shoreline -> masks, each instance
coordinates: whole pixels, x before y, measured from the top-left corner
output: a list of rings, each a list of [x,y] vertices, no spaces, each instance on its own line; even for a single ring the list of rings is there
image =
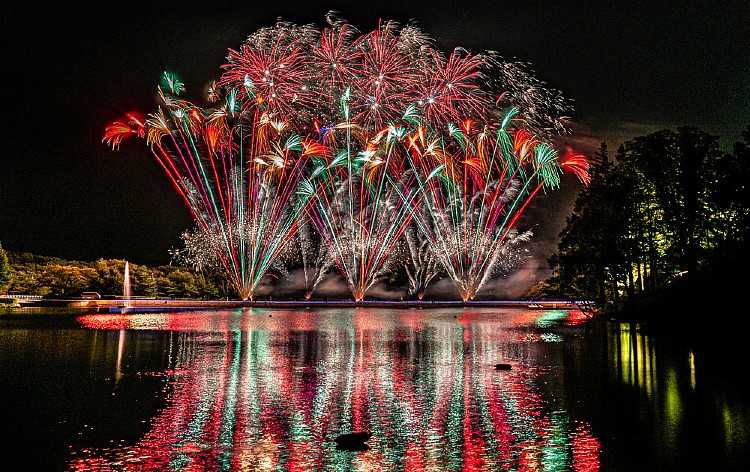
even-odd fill
[[[20,301],[21,308],[37,308],[48,307],[94,309],[116,313],[147,311],[244,308],[343,308],[347,307],[378,308],[444,308],[467,307],[519,307],[533,309],[583,309],[588,302],[567,300],[476,300],[470,301],[440,300],[372,300],[356,301],[348,299],[332,300],[257,300],[249,301],[233,300],[131,299],[126,302],[122,299],[108,300],[95,299],[91,300],[73,299],[42,299],[36,300]]]

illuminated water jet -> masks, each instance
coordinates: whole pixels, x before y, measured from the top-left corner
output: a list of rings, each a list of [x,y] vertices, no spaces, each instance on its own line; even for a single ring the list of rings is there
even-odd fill
[[[124,267],[123,288],[123,305],[124,309],[130,308],[131,293],[131,289],[130,272],[129,263],[127,260]]]

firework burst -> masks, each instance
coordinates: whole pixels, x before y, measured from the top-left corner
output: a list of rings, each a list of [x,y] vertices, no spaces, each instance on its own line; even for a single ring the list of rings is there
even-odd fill
[[[543,188],[554,188],[560,184],[560,165],[553,149],[525,130],[500,128],[496,131],[476,130],[472,120],[466,120],[459,126],[450,126],[445,134],[422,128],[416,130],[408,141],[410,152],[408,162],[418,180],[407,198],[420,204],[423,210],[414,213],[415,222],[457,287],[463,300],[473,299],[496,269],[512,259],[512,248],[530,237],[530,233],[519,233],[513,226],[533,197]],[[502,121],[506,124],[512,123],[512,112]]]
[[[490,51],[473,54],[459,47],[447,55],[435,48],[433,40],[412,23],[403,27],[395,21],[381,21],[375,30],[364,34],[331,11],[327,16],[327,27],[320,29],[312,25],[300,26],[284,21],[251,34],[238,50],[230,50],[219,84],[235,92],[243,108],[272,112],[291,120],[299,133],[308,134],[316,121],[326,124],[340,120],[339,100],[347,92],[352,122],[373,131],[400,120],[405,110],[411,107],[433,128],[440,128],[447,123],[469,118],[486,125],[495,125],[504,108],[515,106],[520,112],[516,118],[537,135],[565,130],[566,114],[570,108],[559,92],[548,88],[529,71],[525,64],[505,62],[497,53]]]
[[[252,299],[254,290],[286,244],[296,233],[304,217],[306,201],[295,194],[301,179],[307,157],[301,137],[287,132],[286,124],[265,111],[248,116],[235,112],[234,97],[230,94],[220,108],[204,109],[179,98],[176,94],[181,89],[170,88],[174,95],[160,90],[162,106],[145,121],[123,120],[107,128],[104,141],[117,148],[123,137],[133,135],[144,136],[154,155],[192,212],[199,232],[185,239],[188,246],[185,256],[192,257],[194,265],[213,264],[222,267],[241,298]]]
[[[536,79],[525,64],[504,62],[496,52],[471,53],[459,47],[447,55],[435,48],[433,40],[413,24],[402,26],[392,21],[381,21],[375,30],[364,34],[331,11],[324,28],[281,21],[252,33],[237,50],[230,49],[221,77],[207,88],[209,108],[202,108],[180,97],[186,88],[175,76],[165,73],[159,91],[161,106],[146,119],[133,112],[105,129],[104,141],[115,150],[128,135],[143,138],[195,217],[197,230],[184,238],[185,250],[179,253],[195,265],[210,264],[221,266],[242,299],[252,298],[255,289],[274,263],[302,260],[308,297],[334,261],[358,301],[396,258],[391,254],[400,243],[409,255],[405,268],[411,293],[421,298],[431,282],[445,272],[455,283],[463,300],[473,299],[491,275],[511,267],[531,233],[514,228],[519,217],[539,191],[558,187],[561,171],[571,171],[586,185],[589,166],[583,156],[571,154],[560,160],[551,144],[551,136],[564,131],[568,106],[561,94]],[[283,251],[302,251],[301,259]]]
[[[391,126],[371,136],[346,121],[336,126],[332,132],[343,135],[336,142],[343,142],[345,146],[326,160],[313,158],[313,170],[303,187],[309,189],[309,197],[314,203],[309,208],[311,219],[317,230],[326,240],[341,272],[347,282],[355,300],[361,300],[387,266],[392,251],[409,222],[413,211],[398,189],[403,186],[403,160],[399,152],[404,149],[400,144],[406,133],[401,127]],[[345,118],[349,116],[346,100],[342,100]]]

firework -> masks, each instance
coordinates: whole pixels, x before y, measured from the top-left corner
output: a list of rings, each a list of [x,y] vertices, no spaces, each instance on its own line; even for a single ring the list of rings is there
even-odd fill
[[[310,197],[315,203],[309,206],[310,218],[317,230],[325,239],[355,299],[362,300],[367,290],[377,281],[377,277],[387,268],[391,253],[411,219],[412,208],[400,196],[399,187],[404,185],[401,180],[404,175],[400,141],[405,136],[403,128],[392,126],[380,131],[371,137],[363,130],[346,121],[333,128],[333,133],[342,134],[334,141],[342,141],[345,145],[327,161],[317,158],[312,159],[315,164],[311,174],[302,187],[310,189]],[[342,99],[345,117],[349,116],[346,101]]]
[[[315,231],[315,227],[309,223],[302,224],[292,244],[287,245],[284,253],[283,260],[289,266],[302,267],[295,273],[300,273],[304,287],[304,299],[310,299],[320,283],[331,271],[335,270],[336,259],[328,243]]]
[[[504,62],[495,52],[471,53],[459,47],[447,55],[434,47],[434,41],[413,24],[402,26],[393,21],[381,21],[376,30],[363,34],[348,22],[329,13],[326,28],[319,29],[311,25],[299,26],[282,20],[272,27],[261,29],[249,36],[238,50],[230,50],[219,84],[234,91],[244,109],[268,111],[290,118],[298,132],[306,134],[312,130],[315,122],[327,124],[340,120],[340,99],[346,92],[352,122],[373,132],[400,120],[405,110],[411,107],[434,129],[466,117],[490,126],[496,123],[501,108],[516,106],[523,112],[517,117],[536,133],[564,129],[565,114],[569,108],[559,92],[548,89],[521,64]]]
[[[496,131],[476,130],[472,120],[466,120],[459,126],[450,126],[445,134],[420,127],[408,138],[410,153],[408,161],[416,180],[407,199],[422,205],[422,210],[414,213],[415,222],[458,289],[463,300],[473,299],[484,284],[500,268],[506,267],[515,257],[512,249],[532,236],[529,232],[519,233],[514,227],[517,219],[541,188],[553,188],[559,185],[561,168],[554,150],[525,130],[502,127]],[[506,125],[512,123],[512,112],[502,121]]]
[[[214,264],[223,268],[242,300],[253,298],[253,292],[284,247],[297,231],[301,222],[306,202],[295,193],[307,158],[301,137],[286,132],[287,125],[267,112],[247,116],[235,112],[234,97],[231,93],[220,108],[204,109],[179,98],[171,75],[164,73],[171,94],[159,88],[162,106],[144,122],[131,119],[118,122],[107,128],[104,141],[117,148],[124,136],[133,135],[145,137],[155,156],[192,212],[197,224],[198,232],[184,238],[187,248],[183,255],[192,259],[194,265]]]
[[[471,53],[459,47],[447,55],[435,48],[433,40],[415,26],[382,20],[374,31],[364,34],[346,21],[329,12],[325,28],[282,21],[251,34],[237,50],[230,49],[221,77],[207,88],[211,108],[202,108],[181,98],[185,84],[166,72],[160,89],[161,107],[147,119],[133,113],[108,127],[103,140],[116,149],[127,135],[142,137],[196,218],[197,230],[182,237],[185,247],[177,255],[197,266],[210,264],[222,267],[242,299],[251,298],[263,275],[282,262],[301,263],[308,297],[334,262],[347,282],[355,300],[361,300],[389,265],[400,262],[392,253],[402,244],[408,257],[405,266],[411,293],[421,298],[428,285],[444,272],[455,282],[463,300],[473,299],[491,275],[508,269],[519,260],[520,249],[532,234],[515,228],[518,218],[539,191],[558,187],[562,170],[571,170],[584,184],[588,182],[588,166],[583,156],[571,154],[560,160],[551,144],[551,135],[565,131],[567,104],[560,93],[536,79],[525,64],[504,62],[496,52]]]
[[[425,235],[430,233],[420,231],[416,224],[411,224],[404,233],[405,251],[407,256],[404,267],[409,283],[408,293],[422,300],[428,287],[432,282],[440,277],[442,267],[440,261],[432,247],[430,239]],[[429,224],[429,219],[423,217],[421,220],[423,224]]]
[[[237,93],[244,110],[294,113],[293,127],[300,132],[315,133],[321,145],[327,146],[332,158],[318,164],[306,185],[319,190],[310,214],[318,232],[325,238],[356,300],[361,299],[388,263],[390,253],[416,213],[423,213],[415,207],[435,197],[435,193],[403,198],[413,193],[404,179],[427,175],[423,166],[420,174],[402,173],[406,169],[398,142],[414,124],[438,131],[464,118],[489,130],[510,126],[500,109],[516,105],[512,126],[526,131],[513,139],[545,139],[550,133],[564,130],[566,104],[559,93],[548,89],[520,63],[505,63],[494,51],[474,55],[459,47],[447,56],[434,47],[432,39],[412,24],[402,27],[394,21],[381,21],[375,30],[365,34],[331,13],[327,18],[327,27],[322,30],[281,21],[250,36],[238,51],[231,51],[220,84]],[[504,256],[511,260],[509,247],[517,235],[519,243],[529,237],[509,230],[516,219],[498,221],[500,213],[514,212],[526,206],[517,201],[501,208],[474,205],[478,198],[473,192],[483,193],[481,200],[491,200],[494,187],[505,185],[503,193],[495,193],[496,204],[518,193],[515,188],[527,175],[524,171],[481,189],[479,179],[470,186],[434,202],[432,207],[456,206],[445,199],[455,198],[470,205],[464,209],[468,214],[486,212],[463,220],[490,219],[473,229],[473,237],[460,241],[447,235],[445,228],[459,223],[444,212],[441,232],[408,232],[409,266],[407,270],[412,292],[421,294],[438,273],[436,257],[459,284],[462,297],[473,297]],[[539,148],[539,157],[555,160],[548,145]],[[447,162],[453,172],[459,168],[460,155]],[[428,228],[430,217],[421,218],[420,228]],[[527,150],[519,150],[517,158],[526,159]],[[502,227],[503,233],[499,238],[489,236]],[[418,247],[415,239],[428,234]],[[466,255],[477,247],[485,248],[472,255]],[[467,167],[478,160],[468,157]]]

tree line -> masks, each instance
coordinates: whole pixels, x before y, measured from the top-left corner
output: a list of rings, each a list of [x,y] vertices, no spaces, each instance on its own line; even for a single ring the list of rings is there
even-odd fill
[[[626,304],[670,294],[684,305],[703,295],[727,294],[744,283],[750,240],[750,125],[742,132],[743,142],[736,142],[731,152],[720,151],[718,138],[693,127],[681,127],[634,138],[622,144],[612,157],[606,143],[602,143],[592,162],[591,183],[579,193],[573,211],[560,235],[558,250],[548,261],[556,276],[531,289],[530,296],[549,296],[591,299],[600,304]]]
[[[36,255],[27,252],[19,253],[4,251],[0,245],[0,293],[37,295],[50,298],[63,298],[80,297],[83,292],[96,292],[105,297],[123,296],[125,260],[116,259],[99,259],[92,262],[70,261],[58,258]],[[131,291],[136,296],[163,298],[220,299],[230,297],[231,290],[222,274],[209,270],[197,271],[191,267],[176,265],[170,265],[151,267],[130,263],[129,268]]]

